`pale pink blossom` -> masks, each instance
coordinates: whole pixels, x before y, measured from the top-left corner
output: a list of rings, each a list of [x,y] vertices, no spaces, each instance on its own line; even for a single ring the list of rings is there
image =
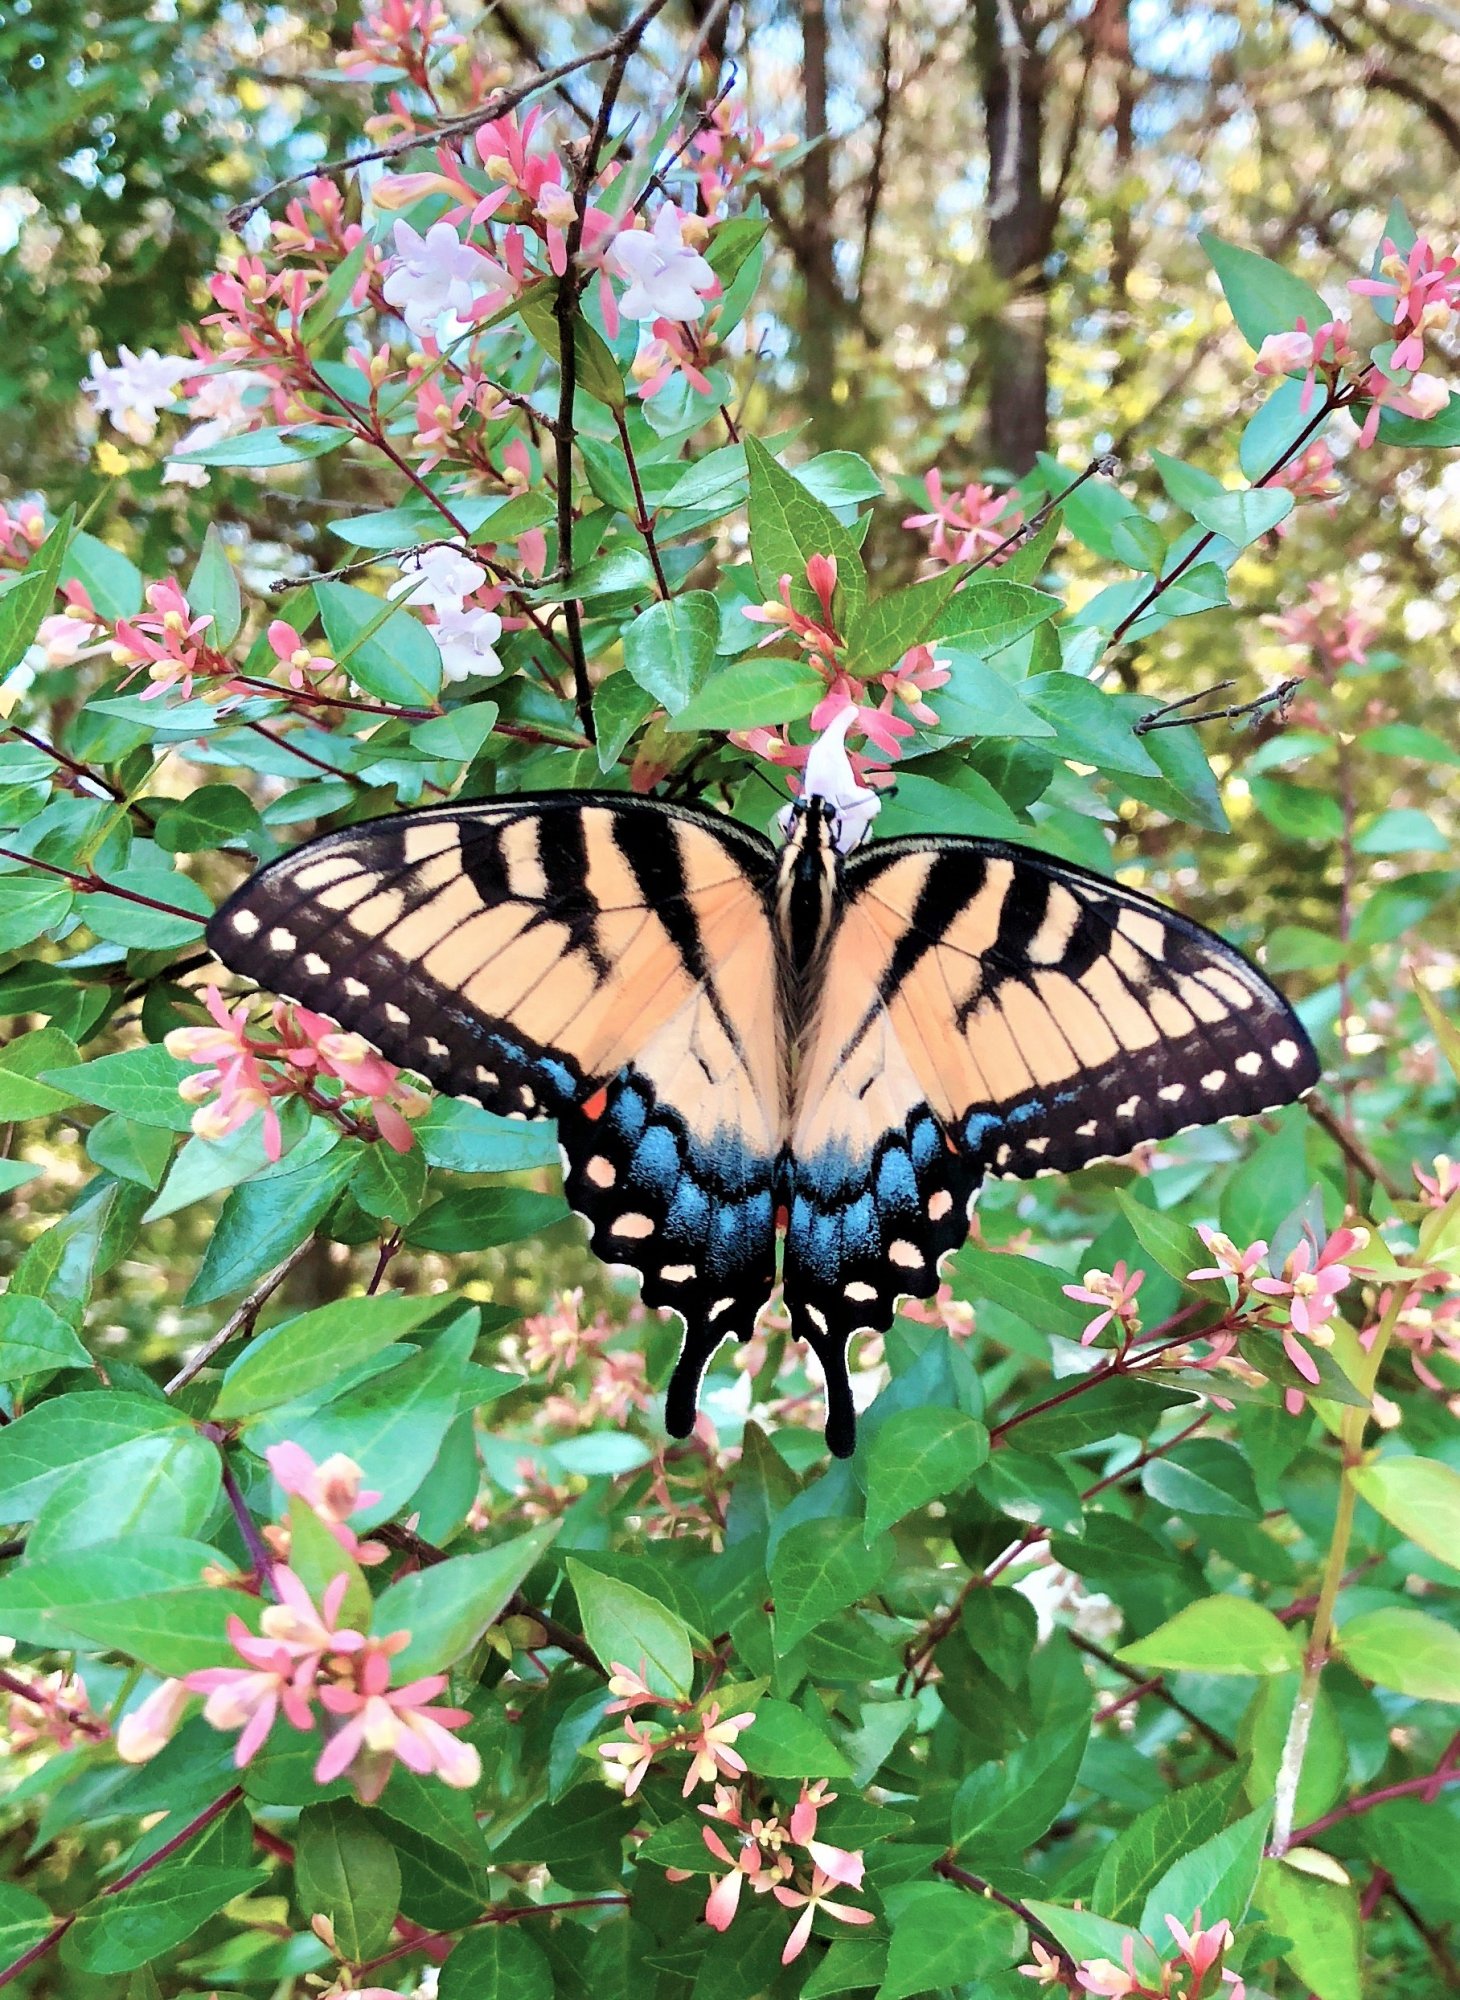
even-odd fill
[[[139,355],[121,344],[116,363],[107,366],[98,352],[90,356],[88,378],[81,383],[83,393],[92,401],[97,410],[134,443],[145,444],[155,436],[160,412],[175,400],[179,385],[186,377],[198,372],[198,362],[187,356],[164,357],[151,347]]]
[[[712,1702],[700,1718],[698,1730],[688,1746],[692,1754],[692,1761],[682,1789],[682,1796],[688,1798],[697,1784],[714,1782],[719,1775],[738,1776],[746,1770],[745,1760],[733,1747],[740,1733],[755,1721],[754,1711],[748,1711],[722,1720],[718,1703]]]
[[[771,1893],[787,1908],[800,1907],[802,1912],[791,1932],[781,1956],[781,1964],[788,1965],[800,1955],[809,1940],[815,1915],[820,1910],[846,1925],[861,1926],[874,1922],[874,1912],[833,1901],[830,1892],[838,1885],[819,1868],[814,1869],[809,1893],[778,1884]]]
[[[362,1489],[362,1469],[344,1453],[333,1454],[317,1465],[302,1447],[288,1440],[267,1449],[264,1456],[284,1493],[301,1499],[314,1511],[341,1549],[365,1567],[384,1561],[389,1551],[383,1543],[362,1542],[347,1524],[352,1514],[379,1501],[380,1491]],[[279,1542],[270,1536],[275,1548]]]
[[[1460,1161],[1445,1154],[1435,1155],[1428,1174],[1416,1162],[1413,1169],[1425,1206],[1433,1208],[1444,1208],[1460,1191]]]
[[[655,1692],[648,1686],[645,1676],[647,1672],[647,1660],[642,1658],[637,1672],[620,1662],[612,1662],[608,1685],[610,1693],[616,1697],[605,1706],[604,1714],[630,1711],[643,1703],[673,1705],[669,1698]]]
[[[1240,1249],[1229,1237],[1207,1225],[1197,1224],[1197,1232],[1214,1259],[1213,1265],[1188,1272],[1188,1279],[1193,1282],[1230,1278],[1236,1281],[1240,1293],[1249,1289],[1254,1272],[1264,1268],[1269,1246],[1265,1240],[1260,1240]]]
[[[165,1679],[134,1709],[122,1717],[116,1731],[117,1755],[126,1763],[143,1763],[158,1755],[175,1733],[190,1699],[190,1690],[181,1679]]]
[[[386,302],[398,310],[411,332],[419,337],[435,333],[442,318],[449,313],[459,320],[470,320],[510,294],[510,286],[502,267],[472,244],[463,242],[454,227],[442,220],[431,225],[423,236],[402,219],[393,226],[397,261],[389,271],[382,290]]]
[[[648,1730],[629,1716],[623,1725],[627,1740],[598,1745],[598,1754],[611,1769],[606,1775],[615,1776],[623,1782],[625,1797],[631,1797],[637,1790],[661,1747],[659,1740],[651,1735]]]
[[[1033,1957],[1032,1961],[1016,1968],[1021,1975],[1035,1980],[1043,1986],[1051,1986],[1063,1983],[1064,1975],[1061,1960],[1054,1954],[1048,1951],[1039,1940],[1031,1938],[1030,1947]]]
[[[927,510],[904,517],[902,523],[905,528],[930,530],[928,554],[943,566],[968,562],[982,551],[992,552],[1024,526],[1024,516],[1011,491],[998,492],[989,486],[969,482],[957,494],[945,494],[941,472],[935,467],[926,474],[924,484],[929,504]]]
[[[482,1775],[478,1751],[451,1733],[471,1720],[469,1711],[432,1705],[447,1683],[446,1674],[430,1674],[398,1688],[390,1688],[391,1656],[409,1641],[409,1633],[399,1632],[366,1641],[353,1665],[352,1682],[320,1686],[319,1699],[331,1716],[344,1721],[325,1744],[314,1773],[321,1786],[348,1772],[360,1797],[369,1803],[380,1795],[395,1760],[419,1775],[434,1774],[453,1789],[471,1789]]]
[[[1121,2000],[1141,1990],[1141,1982],[1136,1973],[1134,1963],[1134,1940],[1127,1935],[1122,1944],[1122,1963],[1118,1965],[1107,1959],[1098,1958],[1085,1961],[1076,1968],[1079,1985],[1087,1992],[1099,1996],[1101,2000]]]
[[[625,229],[615,236],[606,254],[610,269],[629,284],[619,304],[625,317],[642,322],[663,318],[678,322],[698,321],[704,314],[706,297],[719,290],[714,270],[692,242],[686,241],[686,225],[693,227],[695,219],[684,215],[671,201],[661,204],[650,229]]]
[[[1081,1344],[1088,1345],[1109,1325],[1118,1322],[1124,1339],[1139,1332],[1141,1323],[1136,1308],[1136,1298],[1145,1277],[1143,1268],[1129,1273],[1124,1259],[1117,1261],[1112,1272],[1108,1273],[1093,1269],[1086,1272],[1082,1286],[1063,1285],[1060,1290],[1073,1300],[1103,1308],[1084,1328],[1081,1335]]]

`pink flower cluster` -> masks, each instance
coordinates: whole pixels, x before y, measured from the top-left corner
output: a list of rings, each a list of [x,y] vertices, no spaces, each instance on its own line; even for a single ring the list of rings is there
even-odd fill
[[[1310,1349],[1331,1347],[1339,1300],[1356,1275],[1355,1258],[1369,1240],[1365,1230],[1343,1227],[1334,1231],[1319,1248],[1306,1235],[1286,1258],[1280,1273],[1270,1271],[1268,1242],[1259,1240],[1243,1248],[1204,1224],[1197,1229],[1215,1261],[1188,1274],[1193,1282],[1228,1279],[1236,1284],[1235,1312],[1245,1315],[1246,1325],[1277,1330],[1289,1361],[1305,1382],[1316,1388],[1322,1377]],[[1290,1387],[1285,1393],[1286,1407],[1295,1414],[1303,1408],[1304,1392]],[[1231,1352],[1238,1338],[1234,1331],[1217,1338],[1221,1356]]]
[[[948,682],[949,670],[925,644],[910,649],[892,669],[875,677],[883,692],[881,702],[868,701],[868,683],[851,675],[840,662],[846,643],[834,607],[838,569],[835,557],[816,555],[807,560],[805,575],[819,608],[819,615],[810,615],[793,604],[791,575],[780,577],[778,599],[744,609],[744,616],[769,627],[761,647],[787,637],[827,683],[826,693],[810,714],[812,731],[826,732],[846,713],[853,717],[848,728],[861,736],[863,748],[849,753],[852,772],[859,785],[891,782],[889,765],[915,731],[915,723],[936,727],[937,712],[922,698]],[[732,732],[732,742],[775,765],[795,771],[804,767],[811,745],[792,742],[787,725]]]
[[[344,1453],[337,1453],[317,1464],[302,1447],[287,1440],[266,1450],[265,1457],[283,1493],[303,1500],[329,1532],[333,1540],[355,1563],[368,1567],[384,1561],[389,1551],[383,1543],[364,1541],[348,1525],[349,1518],[360,1509],[374,1504],[382,1496],[375,1490],[362,1490],[362,1469]],[[288,1526],[270,1523],[263,1530],[264,1538],[281,1562],[289,1559],[292,1538]]]
[[[208,987],[204,1000],[213,1025],[172,1030],[165,1038],[166,1050],[177,1059],[207,1066],[179,1084],[179,1095],[197,1106],[191,1128],[201,1138],[222,1139],[262,1110],[265,1154],[274,1161],[282,1155],[282,1136],[276,1102],[296,1096],[358,1136],[376,1134],[396,1152],[408,1152],[413,1142],[409,1122],[430,1107],[427,1094],[355,1034],[345,1032],[329,1018],[297,1005],[276,1002],[271,1009],[273,1037],[250,1034],[247,1001],[228,1009],[216,987]]]
[[[7,566],[24,568],[46,537],[44,510],[36,502],[21,502],[14,513],[0,503],[0,562]]]
[[[1266,621],[1285,643],[1309,652],[1321,678],[1328,680],[1347,664],[1362,665],[1367,661],[1381,626],[1370,613],[1355,605],[1342,610],[1338,586],[1325,578],[1309,585],[1305,601]]]
[[[723,1875],[713,1874],[704,1912],[705,1923],[721,1934],[732,1925],[746,1886],[757,1895],[769,1894],[784,1907],[801,1911],[782,1948],[781,1963],[788,1966],[806,1949],[818,1911],[854,1928],[874,1922],[874,1912],[836,1899],[837,1890],[861,1891],[864,1875],[864,1855],[817,1838],[818,1814],[838,1797],[823,1779],[811,1783],[802,1781],[800,1797],[788,1816],[748,1817],[744,1788],[717,1784],[713,1803],[699,1808],[709,1819],[730,1830],[733,1846],[711,1825],[701,1830],[709,1854],[727,1869]],[[687,1870],[667,1869],[670,1880],[687,1880]]]
[[[1222,1964],[1233,1943],[1232,1925],[1224,1919],[1203,1930],[1199,1908],[1194,1914],[1190,1929],[1169,1914],[1164,1919],[1178,1947],[1176,1956],[1163,1964],[1156,1946],[1148,1939],[1142,1940],[1147,1960],[1161,1970],[1148,1981],[1137,1968],[1135,1937],[1125,1937],[1120,1964],[1104,1958],[1087,1959],[1073,1967],[1078,1989],[1102,2000],[1208,2000],[1225,1989],[1224,2000],[1244,2000],[1245,1985],[1239,1975]],[[1036,1941],[1032,1942],[1032,1962],[1019,1968],[1020,1972],[1045,1987],[1067,1984],[1065,1961]]]
[[[635,1347],[611,1348],[607,1345],[619,1329],[601,1312],[585,1325],[582,1314],[583,1290],[575,1287],[557,1296],[545,1312],[527,1317],[522,1324],[521,1343],[523,1366],[555,1383],[586,1362],[588,1384],[545,1398],[538,1415],[550,1429],[587,1430],[607,1423],[621,1426],[631,1415],[652,1409],[654,1400],[642,1353]]]
[[[6,1675],[7,1711],[4,1729],[9,1754],[18,1755],[35,1748],[60,1751],[71,1749],[77,1742],[108,1735],[107,1723],[92,1712],[85,1683],[80,1677],[56,1671],[34,1681],[21,1682],[13,1675]]]
[[[929,510],[905,516],[901,525],[908,529],[928,530],[928,555],[937,570],[975,560],[983,553],[996,565],[1006,557],[992,553],[1024,526],[1024,516],[1011,493],[975,483],[966,484],[960,493],[945,494],[941,472],[935,467],[924,478]]]
[[[318,1608],[296,1572],[281,1561],[268,1574],[279,1601],[263,1608],[256,1636],[238,1616],[229,1617],[226,1633],[241,1666],[219,1665],[164,1681],[121,1722],[117,1734],[118,1753],[126,1762],[143,1762],[158,1754],[176,1730],[193,1694],[205,1695],[204,1718],[218,1730],[238,1730],[235,1764],[244,1768],[268,1739],[279,1716],[301,1733],[321,1729],[325,1739],[314,1771],[321,1786],[345,1775],[366,1802],[379,1796],[396,1761],[422,1776],[433,1772],[449,1785],[469,1790],[481,1776],[478,1753],[451,1733],[470,1720],[468,1711],[434,1705],[447,1677],[436,1673],[393,1688],[391,1660],[411,1642],[409,1630],[375,1636],[338,1622],[351,1578],[344,1570],[328,1584]],[[304,1448],[285,1441],[266,1454],[282,1489],[310,1505],[352,1562],[379,1562],[387,1552],[381,1545],[361,1541],[346,1525],[349,1515],[380,1497],[360,1490],[361,1469],[341,1454],[316,1465]],[[269,1523],[263,1536],[277,1552],[288,1553],[288,1529]]]
[[[1311,327],[1301,315],[1294,328],[1267,335],[1253,364],[1260,375],[1303,377],[1302,410],[1310,409],[1320,380],[1331,397],[1368,405],[1357,439],[1361,449],[1374,442],[1383,409],[1425,421],[1447,408],[1452,392],[1449,383],[1425,369],[1427,340],[1450,326],[1460,305],[1460,259],[1439,256],[1428,239],[1420,236],[1406,253],[1389,238],[1384,239],[1379,277],[1349,279],[1349,291],[1387,302],[1395,338],[1362,353],[1354,344],[1349,319],[1338,316]]]
[[[699,1783],[714,1783],[720,1775],[735,1777],[744,1773],[746,1764],[734,1747],[738,1735],[756,1720],[752,1710],[723,1718],[718,1703],[711,1702],[686,1725],[675,1724],[658,1734],[629,1715],[624,1724],[626,1740],[599,1745],[599,1754],[608,1770],[623,1785],[626,1798],[634,1795],[655,1759],[671,1752],[688,1752],[691,1759],[681,1794],[687,1799]],[[614,1698],[605,1713],[627,1712],[646,1703],[663,1706],[680,1715],[692,1715],[694,1704],[657,1694],[647,1685],[645,1661],[636,1672],[620,1662],[612,1662],[609,1686]]]

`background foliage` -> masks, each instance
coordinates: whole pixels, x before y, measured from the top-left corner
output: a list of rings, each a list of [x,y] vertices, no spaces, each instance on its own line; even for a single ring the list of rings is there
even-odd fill
[[[1449,15],[1333,6],[759,9],[687,4],[638,21],[612,8],[350,11],[47,5],[0,24],[1,664],[3,1237],[0,1629],[10,1641],[0,1976],[35,1994],[293,1996],[326,1989],[454,1995],[1013,1995],[1029,1977],[1098,1993],[1360,1995],[1454,1987],[1460,1497],[1456,1151],[1453,407],[1364,424],[1392,303],[1348,296],[1385,238],[1456,241]],[[1002,833],[1147,886],[1256,952],[1299,1002],[1327,1069],[1312,1103],[1059,1181],[992,1185],[941,1297],[856,1353],[863,1434],[855,1461],[827,1467],[816,1392],[778,1319],[712,1371],[701,1431],[666,1449],[655,1402],[676,1338],[590,1260],[560,1198],[550,1133],[439,1099],[231,984],[210,1022],[200,922],[252,865],[318,829],[417,800],[593,783],[702,799],[767,826],[817,712],[852,701],[863,770],[898,774],[877,829]],[[352,1718],[304,1692],[240,1769],[234,1743],[269,1688],[176,1689],[180,1675],[250,1672],[264,1630],[337,1689],[435,1680],[458,1715],[407,1769],[391,1724],[324,1782],[317,1759]],[[396,235],[497,197],[473,231],[508,273],[468,285],[446,334]],[[670,202],[701,219],[676,238],[686,319],[634,322],[613,230]],[[429,132],[595,47],[608,52],[502,116],[546,115],[531,155]],[[806,563],[837,556],[834,649],[744,619],[787,578],[801,626],[819,609]],[[1351,310],[1354,363],[1258,374],[1254,349]],[[1285,709],[1137,733],[1142,718],[1231,678],[1217,708],[1294,679]],[[285,1618],[295,1575],[317,1609],[342,1575],[325,1645]],[[1452,320],[1426,324],[1424,369],[1447,378]],[[309,181],[315,165],[401,142],[401,154]],[[1264,484],[1309,425],[1327,450]]]

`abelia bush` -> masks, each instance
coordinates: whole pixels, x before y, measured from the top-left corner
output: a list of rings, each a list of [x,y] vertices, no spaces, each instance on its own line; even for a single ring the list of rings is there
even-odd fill
[[[1358,1993],[1365,1962],[1444,1965],[1456,1905],[1460,1322],[1453,746],[1408,720],[1394,609],[1371,577],[1313,573],[1303,520],[1342,506],[1353,453],[1460,443],[1447,355],[1460,295],[1457,261],[1395,211],[1369,273],[1332,275],[1368,328],[1247,247],[1210,241],[1212,264],[1252,359],[1242,431],[1134,481],[1100,456],[987,483],[963,462],[876,468],[851,451],[808,452],[764,386],[749,322],[767,253],[765,200],[787,155],[736,97],[654,99],[655,5],[569,69],[596,86],[586,135],[533,72],[501,75],[433,3],[369,6],[339,61],[368,149],[261,198],[173,351],[96,355],[81,385],[105,482],[68,505],[64,477],[0,513],[0,811],[0,1091],[9,1287],[0,1303],[0,1614],[8,1704],[0,1979],[34,1993],[491,1996],[1014,1995],[1039,1986],[1129,2000]],[[1066,1182],[992,1183],[938,1294],[856,1348],[857,1456],[826,1462],[818,1389],[774,1304],[745,1347],[715,1359],[693,1438],[668,1445],[656,1401],[677,1337],[586,1255],[561,1197],[550,1130],[438,1096],[323,1015],[226,979],[199,944],[207,916],[244,874],[308,834],[402,805],[585,785],[695,800],[768,830],[813,768],[847,830],[991,835],[1143,882],[1265,952],[1322,1048],[1327,1078],[1307,1105],[1137,1152]],[[1158,634],[1189,618],[1246,623],[1285,675],[1239,693],[1163,684]],[[1259,829],[1293,858],[1285,901],[1224,906],[1206,871]],[[137,524],[217,504],[217,524],[182,558]]]

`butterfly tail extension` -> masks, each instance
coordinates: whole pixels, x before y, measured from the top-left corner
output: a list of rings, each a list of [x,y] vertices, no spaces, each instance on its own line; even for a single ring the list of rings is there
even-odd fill
[[[827,1438],[834,1455],[849,1456],[856,1438],[847,1365],[848,1348],[856,1333],[883,1333],[892,1323],[900,1297],[927,1297],[938,1289],[940,1258],[963,1243],[979,1176],[949,1141],[940,1122],[924,1103],[910,1110],[900,1125],[859,1137],[850,1130],[840,1142],[798,1158],[788,1170],[784,1293],[794,1333],[805,1340],[821,1363],[827,1386]]]
[[[749,1339],[756,1314],[774,1283],[773,1162],[732,1128],[715,1128],[699,1134],[682,1113],[658,1094],[650,1077],[632,1066],[563,1110],[558,1120],[568,1200],[589,1226],[594,1252],[606,1262],[636,1273],[646,1305],[671,1308],[684,1322],[684,1341],[668,1392],[666,1423],[671,1435],[684,1437],[693,1429],[700,1381],[715,1351],[726,1338]]]

